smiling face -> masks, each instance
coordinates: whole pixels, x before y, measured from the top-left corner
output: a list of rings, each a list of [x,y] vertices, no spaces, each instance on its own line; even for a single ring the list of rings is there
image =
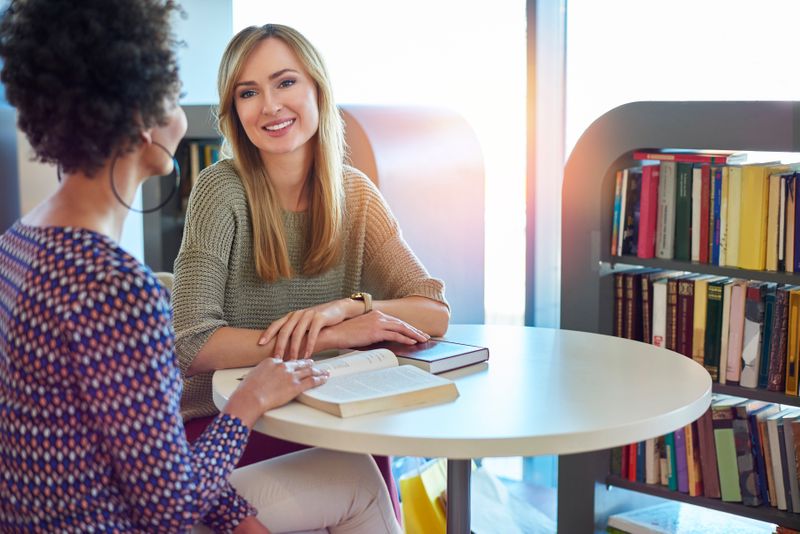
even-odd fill
[[[316,134],[319,124],[316,83],[308,74],[292,49],[280,38],[266,38],[257,44],[245,62],[234,91],[234,107],[248,138],[260,151],[263,158],[268,159],[272,156],[295,154],[308,157],[312,152],[312,146],[309,142]]]

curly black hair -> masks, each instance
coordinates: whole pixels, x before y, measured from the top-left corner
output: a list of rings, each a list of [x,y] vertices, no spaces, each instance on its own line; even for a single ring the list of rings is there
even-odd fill
[[[12,0],[0,21],[0,58],[4,61],[0,79],[5,84],[7,101],[18,109],[18,126],[27,136],[39,161],[58,164],[65,173],[81,170],[91,175],[117,150],[137,146],[141,129],[166,123],[166,101],[178,94],[179,82],[175,50],[177,43],[172,33],[170,19],[173,13],[182,13],[176,3],[170,0],[83,0],[66,2],[59,0]]]

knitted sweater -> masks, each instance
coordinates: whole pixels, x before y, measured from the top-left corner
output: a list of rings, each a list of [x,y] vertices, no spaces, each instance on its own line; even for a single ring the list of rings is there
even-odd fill
[[[443,282],[430,276],[403,239],[397,222],[379,191],[364,174],[347,166],[344,175],[345,206],[344,223],[344,251],[338,264],[326,272],[315,276],[298,275],[269,284],[257,276],[252,249],[252,226],[245,190],[231,161],[224,160],[202,171],[190,196],[182,245],[175,264],[175,282],[173,301],[176,348],[183,376],[199,351],[218,328],[226,326],[261,330],[289,312],[346,297],[358,290],[368,291],[377,299],[393,299],[414,295],[423,296],[446,304]],[[184,418],[188,419],[216,413],[211,391],[211,372],[186,378],[181,407]],[[294,271],[300,273],[305,248],[304,237],[307,220],[306,212],[283,212],[283,219],[290,262]]]

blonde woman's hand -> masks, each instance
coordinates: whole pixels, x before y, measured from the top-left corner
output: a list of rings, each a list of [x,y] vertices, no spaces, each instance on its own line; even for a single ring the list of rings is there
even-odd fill
[[[348,298],[343,298],[311,307],[294,311],[275,321],[264,331],[258,341],[258,345],[265,345],[275,338],[274,357],[286,360],[293,360],[300,357],[307,358],[312,354],[318,337],[321,330],[326,327],[335,325],[360,314],[363,310],[363,304]]]
[[[325,383],[328,377],[328,373],[317,368],[312,360],[283,361],[279,359],[267,358],[247,373],[242,382],[231,396],[223,411],[239,418],[250,428],[265,411],[284,405],[302,392]]]
[[[327,348],[344,348],[361,347],[375,343],[386,341],[391,341],[410,345],[420,342],[424,342],[430,339],[429,335],[400,319],[377,310],[373,310],[368,313],[360,315],[324,329],[320,335],[320,344]]]

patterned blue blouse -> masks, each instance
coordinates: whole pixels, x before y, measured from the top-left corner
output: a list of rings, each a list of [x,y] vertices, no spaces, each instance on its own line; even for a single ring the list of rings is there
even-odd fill
[[[56,227],[38,228],[18,223],[0,237],[0,532],[181,532],[202,521],[218,532],[229,532],[255,510],[226,482],[245,445],[249,430],[239,419],[220,415],[193,446],[187,444],[179,410],[182,382],[173,350],[172,316],[165,292],[149,270],[106,237],[88,230]]]

